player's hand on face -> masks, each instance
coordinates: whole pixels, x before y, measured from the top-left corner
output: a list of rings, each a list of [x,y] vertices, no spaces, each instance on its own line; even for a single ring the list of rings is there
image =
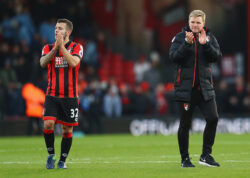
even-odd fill
[[[59,34],[58,38],[60,46],[60,47],[64,45],[64,41],[63,34]]]
[[[58,49],[59,48],[63,45],[63,35],[59,33],[56,35],[56,41],[55,45]]]
[[[203,30],[202,28],[201,33],[199,33],[199,43],[202,44],[206,44],[206,34],[204,28]]]
[[[184,39],[188,42],[186,43],[193,44],[193,42],[194,36],[192,32],[187,32],[186,30],[185,34],[186,32],[186,38]]]
[[[55,40],[55,48],[58,49],[60,45],[59,34],[57,34],[55,38],[56,42]]]

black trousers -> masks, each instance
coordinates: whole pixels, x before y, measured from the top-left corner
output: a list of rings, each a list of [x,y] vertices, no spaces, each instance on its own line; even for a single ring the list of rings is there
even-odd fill
[[[203,148],[202,153],[205,154],[211,154],[212,152],[212,146],[213,146],[216,133],[216,131],[219,115],[218,117],[217,107],[216,103],[215,98],[211,100],[207,101],[204,100],[200,91],[196,89],[193,89],[190,103],[180,102],[178,103],[179,109],[181,115],[180,119],[180,123],[178,131],[178,138],[179,148],[182,159],[183,159],[189,156],[188,148],[189,146],[189,131],[191,127],[192,121],[192,117],[195,107],[198,106],[206,120],[206,126],[203,135]]]

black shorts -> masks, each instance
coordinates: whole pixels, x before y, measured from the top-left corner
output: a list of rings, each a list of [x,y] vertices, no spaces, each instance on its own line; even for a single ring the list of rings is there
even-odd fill
[[[55,123],[59,123],[63,125],[72,126],[77,126],[78,124],[78,106],[79,108],[78,98],[60,98],[54,97],[47,95],[45,99],[45,101],[43,111],[43,120],[53,120],[57,122]]]

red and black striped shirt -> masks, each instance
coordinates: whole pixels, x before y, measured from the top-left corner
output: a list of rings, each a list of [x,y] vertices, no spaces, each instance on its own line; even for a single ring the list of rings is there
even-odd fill
[[[60,50],[58,50],[56,54],[48,65],[48,85],[46,94],[52,96],[64,98],[62,97],[68,97],[72,98],[74,97],[78,97],[78,73],[80,66],[80,61],[79,64],[74,68],[73,68],[69,65],[68,64],[66,60],[63,56]],[[70,41],[65,45],[65,48],[69,51],[71,55],[75,55],[82,59],[83,55],[83,48],[81,44]],[[43,56],[49,53],[52,48],[54,47],[54,44],[50,45],[49,44],[45,45],[42,51],[42,56]]]

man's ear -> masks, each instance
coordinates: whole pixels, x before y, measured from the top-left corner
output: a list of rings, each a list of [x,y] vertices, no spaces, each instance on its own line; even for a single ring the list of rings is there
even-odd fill
[[[72,32],[73,31],[68,31],[67,34],[68,32],[68,36],[70,36]]]

